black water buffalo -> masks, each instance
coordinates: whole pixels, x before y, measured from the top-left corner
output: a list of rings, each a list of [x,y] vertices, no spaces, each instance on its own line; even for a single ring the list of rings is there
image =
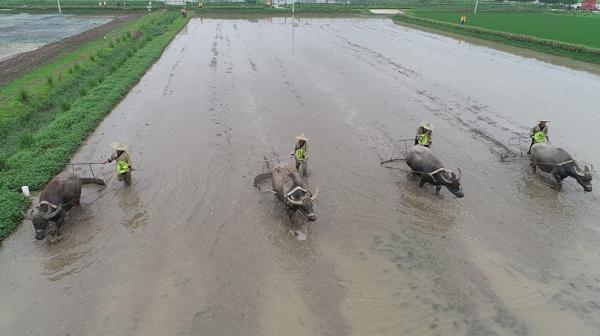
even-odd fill
[[[421,188],[426,183],[436,186],[436,194],[439,194],[441,188],[444,186],[453,194],[459,198],[465,197],[463,191],[460,185],[460,176],[458,176],[453,172],[445,168],[441,161],[435,157],[430,149],[424,146],[416,145],[407,151],[406,162],[411,169],[413,174],[420,176],[420,184]]]
[[[272,184],[273,190],[278,198],[285,203],[287,213],[290,217],[298,210],[307,217],[308,221],[315,221],[317,218],[313,211],[313,202],[316,198],[318,193],[318,188],[314,194],[308,190],[307,184],[302,175],[298,172],[293,163],[285,162],[276,165],[272,171]]]
[[[37,208],[37,212],[29,218],[32,222],[35,229],[35,239],[40,240],[44,239],[47,234],[58,237],[60,228],[63,223],[67,213],[72,207],[79,204],[81,194],[82,184],[93,183],[103,185],[105,184],[101,179],[89,178],[82,178],[75,174],[68,172],[64,172],[54,177],[44,188],[39,198],[39,204]]]
[[[531,152],[532,166],[534,171],[538,168],[547,173],[552,174],[558,186],[562,186],[562,180],[568,177],[573,177],[583,187],[585,192],[592,192],[592,173],[589,167],[585,166],[582,171],[572,158],[566,151],[547,142],[535,143],[531,148]]]

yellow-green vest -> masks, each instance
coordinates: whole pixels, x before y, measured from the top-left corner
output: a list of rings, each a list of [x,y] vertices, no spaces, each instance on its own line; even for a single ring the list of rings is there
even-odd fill
[[[118,160],[117,163],[117,172],[120,174],[126,173],[128,171],[129,167],[126,161],[124,160]]]
[[[305,158],[305,152],[303,148],[297,148],[295,152],[295,159],[299,161],[304,160]]]
[[[427,133],[423,133],[418,135],[418,144],[421,145],[428,145],[429,141],[429,137],[428,137]]]
[[[543,131],[537,131],[539,132],[535,132],[533,136],[535,142],[538,143],[544,142],[546,141],[546,137]]]

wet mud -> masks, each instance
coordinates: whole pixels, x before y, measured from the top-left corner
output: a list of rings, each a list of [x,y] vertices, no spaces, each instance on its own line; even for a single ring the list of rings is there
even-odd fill
[[[550,139],[584,162],[599,163],[600,153],[594,139],[600,102],[596,99],[599,76],[393,24],[389,19],[327,18],[194,19],[190,22],[141,81],[92,134],[72,160],[76,162],[98,161],[110,155],[110,141],[129,143],[135,170],[129,189],[111,178],[102,194],[86,187],[81,206],[74,209],[62,229],[63,240],[55,244],[34,241],[32,223],[25,222],[0,248],[0,330],[12,335],[595,335],[600,334],[600,234],[597,191],[586,193],[572,180],[566,180],[561,192],[550,187],[547,176],[533,174],[526,161],[500,162],[499,155],[507,151],[520,152],[513,138],[523,136],[538,118],[550,118]],[[310,224],[298,214],[289,220],[280,201],[252,186],[265,158],[289,156],[294,136],[302,131],[310,138],[310,185],[319,188],[315,222]],[[462,168],[465,197],[459,200],[444,189],[438,197],[431,186],[419,188],[417,179],[400,171],[379,166],[379,156],[392,152],[396,140],[413,136],[420,119],[434,123],[433,150],[450,169]],[[108,165],[99,172],[106,180],[115,173]]]

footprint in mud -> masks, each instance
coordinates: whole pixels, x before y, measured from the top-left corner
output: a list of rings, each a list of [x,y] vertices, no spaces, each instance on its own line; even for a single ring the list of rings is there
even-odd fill
[[[290,233],[296,240],[301,241],[306,241],[308,232],[303,232],[299,230],[289,230]]]
[[[130,219],[125,219],[125,221],[121,224],[129,228],[134,229],[141,227],[147,224],[149,217],[147,212],[145,211],[141,211],[143,212],[138,212],[133,215]]]

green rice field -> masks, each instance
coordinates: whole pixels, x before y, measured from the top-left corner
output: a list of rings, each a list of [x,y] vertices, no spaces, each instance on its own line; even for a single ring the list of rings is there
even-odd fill
[[[413,11],[411,14],[419,17],[459,24],[461,15],[467,16],[466,25],[480,27],[493,30],[532,36],[539,38],[583,45],[589,47],[600,48],[600,14],[577,13],[527,12],[481,12],[474,15],[472,11],[464,12]]]

